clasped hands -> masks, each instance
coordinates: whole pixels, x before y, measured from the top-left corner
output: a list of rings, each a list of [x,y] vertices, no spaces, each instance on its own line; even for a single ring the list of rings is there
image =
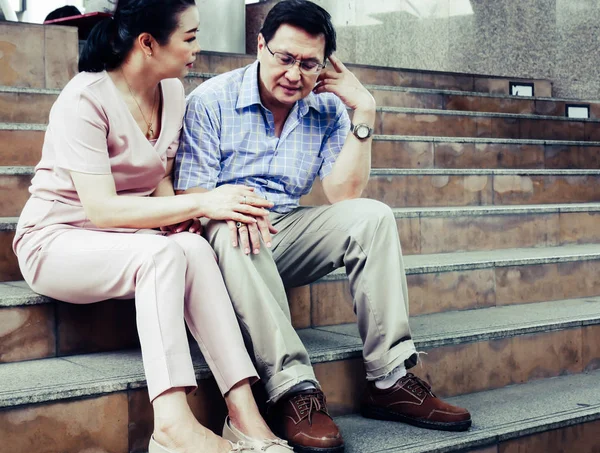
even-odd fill
[[[193,194],[202,208],[202,216],[215,220],[225,220],[231,233],[231,240],[234,247],[240,246],[246,254],[259,253],[261,245],[261,237],[267,247],[271,247],[271,235],[278,232],[270,223],[268,208],[273,208],[273,203],[257,195],[252,187],[237,185],[223,185],[209,191]],[[198,219],[194,218],[177,224],[161,227],[161,230],[171,233],[179,233],[185,231],[202,235],[202,225]]]

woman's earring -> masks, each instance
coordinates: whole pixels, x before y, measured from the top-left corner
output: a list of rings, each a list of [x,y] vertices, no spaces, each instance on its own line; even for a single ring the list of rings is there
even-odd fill
[[[149,52],[148,57],[152,57],[153,55],[153,53],[150,53]]]

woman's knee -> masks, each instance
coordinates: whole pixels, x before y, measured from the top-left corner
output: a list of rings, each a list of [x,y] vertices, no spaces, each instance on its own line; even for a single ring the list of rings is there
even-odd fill
[[[216,256],[214,251],[206,239],[200,235],[187,232],[183,232],[169,236],[169,239],[179,247],[183,252],[188,263],[193,261],[209,259],[215,261]]]

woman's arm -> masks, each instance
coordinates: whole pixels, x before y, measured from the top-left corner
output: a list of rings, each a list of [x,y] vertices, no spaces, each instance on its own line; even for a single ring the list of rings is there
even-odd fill
[[[112,175],[98,175],[70,171],[73,181],[87,216],[98,228],[154,228],[178,223],[194,217],[206,217],[219,220],[230,219],[246,223],[256,223],[255,216],[265,216],[269,212],[262,208],[273,207],[271,203],[255,195],[251,187],[226,185],[205,193],[196,193],[187,195],[152,197],[126,196],[118,195]],[[160,191],[167,191],[166,183],[160,182]]]

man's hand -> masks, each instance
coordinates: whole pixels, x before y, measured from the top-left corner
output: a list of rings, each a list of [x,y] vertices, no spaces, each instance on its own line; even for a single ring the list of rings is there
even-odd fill
[[[376,102],[370,92],[365,88],[351,71],[335,56],[331,55],[329,59],[333,68],[324,70],[320,74],[317,80],[317,84],[313,90],[317,94],[328,92],[333,93],[339,97],[346,106],[354,110],[375,110],[376,106]]]
[[[202,235],[202,226],[198,218],[194,218],[186,221],[171,225],[160,227],[160,231],[167,232],[170,234],[180,233],[186,231],[197,234]]]
[[[239,245],[243,249],[245,254],[253,253],[257,255],[260,251],[260,237],[269,249],[270,248],[272,239],[270,234],[276,234],[278,231],[271,223],[267,215],[263,217],[256,217],[257,222],[248,224],[228,220],[227,223],[231,234],[232,244],[235,248]]]

